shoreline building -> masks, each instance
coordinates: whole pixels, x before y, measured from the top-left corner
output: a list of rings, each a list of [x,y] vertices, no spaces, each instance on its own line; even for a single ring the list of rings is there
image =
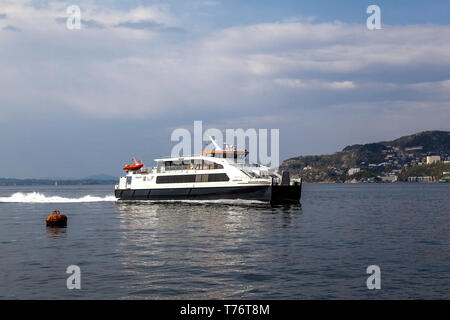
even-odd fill
[[[360,172],[360,168],[350,168],[348,171],[348,175],[350,176],[359,172]]]
[[[440,156],[427,156],[426,160],[427,162],[427,164],[432,164],[440,161],[440,159],[441,161]]]
[[[429,176],[421,176],[417,177],[408,177],[408,182],[433,182],[433,177]]]
[[[388,175],[386,176],[382,176],[380,177],[382,182],[392,182],[390,183],[396,182],[398,181],[398,177],[395,175]]]

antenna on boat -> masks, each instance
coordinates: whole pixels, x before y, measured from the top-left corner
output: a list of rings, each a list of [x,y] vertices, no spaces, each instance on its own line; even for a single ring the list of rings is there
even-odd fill
[[[214,145],[216,150],[222,150],[222,149],[210,135],[209,137],[210,139]]]
[[[136,156],[133,156],[132,159],[135,163],[137,165],[142,164],[142,160],[138,160],[134,157]]]

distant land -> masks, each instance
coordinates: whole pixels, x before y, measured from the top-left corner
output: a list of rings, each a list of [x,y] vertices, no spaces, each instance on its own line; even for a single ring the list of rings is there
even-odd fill
[[[402,181],[421,182],[430,182],[437,181],[444,182],[450,180],[450,164],[449,160],[450,150],[450,131],[424,131],[390,141],[347,146],[342,151],[327,155],[311,155],[294,157],[282,162],[280,170],[289,171],[291,176],[300,177],[306,182],[377,182],[381,181],[388,182]]]
[[[56,178],[42,179],[24,179],[4,178],[0,178],[0,186],[24,186],[47,185],[109,185],[113,185],[117,183],[120,178],[104,174],[99,174],[80,179],[66,179],[62,178],[60,179]]]
[[[119,179],[119,177],[111,176],[113,175],[101,174],[97,174],[99,175],[94,175],[84,178],[84,180],[92,180],[109,181],[116,181],[116,183]]]

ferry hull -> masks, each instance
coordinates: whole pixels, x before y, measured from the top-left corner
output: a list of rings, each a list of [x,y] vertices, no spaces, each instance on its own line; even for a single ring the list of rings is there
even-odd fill
[[[295,184],[293,185],[276,185],[272,186],[271,191],[271,198],[270,203],[273,205],[300,204],[302,184]]]
[[[272,205],[299,204],[301,193],[301,185],[281,186],[277,185],[271,186],[254,186],[222,187],[184,188],[158,189],[119,189],[115,191],[116,198],[120,200],[152,200],[156,201],[161,200],[224,200],[232,199],[255,200],[271,203]]]
[[[210,200],[233,199],[239,199],[265,201],[270,201],[271,195],[271,186],[248,186],[244,187],[221,187],[185,188],[161,189],[134,189],[116,190],[114,195],[120,200]]]

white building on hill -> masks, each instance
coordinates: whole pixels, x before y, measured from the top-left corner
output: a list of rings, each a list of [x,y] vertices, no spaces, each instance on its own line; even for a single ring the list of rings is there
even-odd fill
[[[440,156],[427,156],[427,164],[431,164],[437,162],[441,161]]]

